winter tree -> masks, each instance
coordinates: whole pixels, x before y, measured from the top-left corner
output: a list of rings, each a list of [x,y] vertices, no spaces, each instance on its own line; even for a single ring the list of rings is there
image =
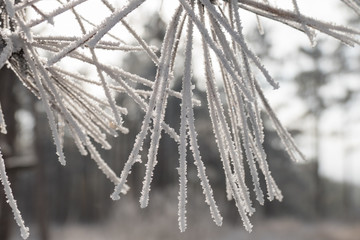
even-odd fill
[[[296,0],[291,0],[291,8],[279,7],[276,0],[174,0],[175,8],[159,50],[145,41],[136,27],[126,21],[129,16],[139,14],[138,9],[149,0],[112,1],[108,0],[53,0],[53,10],[42,7],[45,0],[1,0],[0,5],[1,20],[0,27],[0,68],[8,67],[17,75],[22,84],[40,100],[45,107],[60,164],[66,164],[63,148],[64,131],[70,132],[81,154],[89,154],[109,180],[114,183],[114,191],[110,198],[117,200],[130,189],[126,182],[134,164],[144,162],[146,168],[139,206],[143,208],[148,205],[150,188],[157,161],[157,152],[162,134],[168,134],[178,145],[179,156],[178,171],[179,176],[178,217],[180,231],[186,231],[187,175],[188,155],[192,155],[202,187],[205,201],[208,205],[214,222],[218,225],[222,225],[222,216],[218,209],[199,149],[193,108],[201,104],[207,105],[226,180],[227,197],[234,200],[246,230],[251,231],[252,227],[249,217],[255,212],[249,191],[254,191],[258,202],[262,205],[265,200],[282,199],[281,192],[271,174],[262,145],[264,140],[261,110],[267,114],[291,158],[296,161],[304,158],[291,136],[282,125],[264,95],[262,87],[264,81],[276,89],[279,85],[247,42],[243,30],[242,12],[247,11],[254,14],[258,21],[260,33],[262,32],[261,17],[273,20],[307,34],[311,45],[316,45],[316,33],[326,34],[350,46],[359,44],[357,37],[360,31],[349,27],[318,20],[314,17],[304,15]],[[128,110],[115,102],[114,94],[121,94],[132,100],[145,115],[130,154],[120,175],[115,174],[98,152],[95,143],[106,149],[112,148],[105,138],[109,135],[115,136],[128,133],[123,117]],[[147,79],[101,60],[100,52],[140,52],[150,59],[157,68],[156,78]],[[4,160],[0,152],[0,177],[15,219],[20,228],[22,237],[26,239],[29,234],[12,193],[5,169]],[[201,102],[193,96],[193,74],[195,54],[201,54],[203,76],[201,80],[206,87],[207,103]],[[164,120],[168,98],[181,98],[181,129],[175,129]],[[78,10],[79,6],[95,1],[106,8],[109,14],[101,21],[93,22]],[[79,35],[65,36],[56,31],[58,15],[70,12],[73,16],[73,26],[79,29]],[[67,58],[79,61],[96,70],[97,78],[89,79],[61,63]],[[129,43],[111,29],[119,25],[136,40],[137,44]],[[360,13],[360,0],[341,0],[356,13]],[[53,35],[34,30],[40,24],[53,26]],[[171,83],[181,74],[182,90],[178,92],[171,89]],[[0,106],[0,132],[6,135],[6,126]],[[248,186],[245,181],[245,168],[249,168],[252,178],[252,185]],[[264,177],[267,189],[261,189],[259,182],[260,172]],[[89,89],[96,85],[105,97],[100,97]],[[219,82],[223,85],[225,99],[220,98]],[[150,149],[145,149],[144,140],[150,137]],[[183,72],[179,73],[176,64],[183,64]],[[184,48],[184,58],[178,57],[181,48]],[[147,153],[146,159],[140,159],[143,152]],[[35,14],[29,15],[28,10]]]

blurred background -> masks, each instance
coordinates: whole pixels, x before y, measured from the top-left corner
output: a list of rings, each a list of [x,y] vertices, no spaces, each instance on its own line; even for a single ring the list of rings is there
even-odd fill
[[[81,156],[69,136],[65,136],[65,154],[67,158],[67,167],[62,167],[58,162],[47,118],[42,105],[16,78],[8,68],[0,70],[0,98],[7,125],[8,135],[0,135],[0,144],[14,193],[25,220],[31,231],[30,240],[115,239],[203,239],[304,240],[308,239],[327,240],[358,240],[360,235],[360,114],[358,107],[360,102],[360,47],[351,48],[326,37],[319,36],[317,45],[311,48],[306,36],[262,19],[265,31],[264,35],[259,34],[254,20],[246,26],[247,37],[253,48],[273,75],[281,84],[280,90],[267,90],[266,95],[282,121],[291,133],[308,160],[301,163],[295,163],[290,160],[274,130],[265,118],[265,148],[272,173],[284,195],[283,202],[265,202],[265,206],[255,206],[257,210],[252,219],[254,226],[253,233],[249,234],[244,230],[233,201],[226,201],[225,184],[221,164],[214,139],[206,105],[196,108],[195,114],[200,147],[214,193],[225,221],[223,227],[217,227],[212,221],[201,190],[195,166],[189,163],[188,204],[188,230],[180,234],[177,223],[178,161],[178,147],[166,134],[162,138],[152,188],[149,207],[141,210],[138,203],[144,171],[144,165],[135,165],[128,182],[131,188],[130,192],[119,201],[113,202],[109,197],[114,187],[97,168],[94,162],[87,157]],[[131,150],[143,116],[132,101],[119,96],[116,101],[130,110],[124,124],[130,129],[130,134],[111,139],[113,150],[100,152],[118,175]],[[0,240],[18,240],[20,236],[1,188],[0,195]],[[128,54],[119,60],[125,69],[150,79],[154,78],[157,69],[143,55]],[[158,46],[164,35],[167,17],[165,13],[148,18],[142,36],[152,44]],[[180,100],[171,98],[167,106],[166,122],[171,122],[175,129],[179,128]],[[359,19],[350,11],[337,2],[333,7],[341,16],[342,22],[359,28]],[[195,93],[198,99],[206,102],[206,94],[202,90],[201,78],[195,75],[198,87]],[[181,90],[181,86],[175,84],[172,89]]]

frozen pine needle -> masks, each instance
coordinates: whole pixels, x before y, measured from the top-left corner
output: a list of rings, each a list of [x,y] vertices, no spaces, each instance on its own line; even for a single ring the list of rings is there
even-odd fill
[[[220,226],[223,220],[217,205],[199,146],[194,109],[201,102],[194,98],[193,77],[194,53],[201,50],[204,57],[203,65],[195,67],[205,70],[201,80],[206,84],[207,106],[225,178],[227,198],[234,200],[246,230],[251,231],[250,217],[255,211],[249,190],[253,191],[259,204],[263,204],[266,196],[270,200],[277,199],[281,201],[282,195],[271,173],[263,146],[264,138],[263,126],[260,111],[264,111],[269,117],[285,148],[293,160],[300,160],[304,157],[287,130],[283,127],[262,91],[262,81],[277,89],[279,85],[247,42],[242,25],[243,21],[240,11],[244,10],[254,14],[261,34],[266,32],[259,19],[267,18],[305,33],[312,45],[316,45],[316,33],[323,33],[351,46],[359,44],[360,30],[319,20],[314,17],[305,15],[299,6],[300,0],[292,0],[293,9],[283,9],[272,1],[238,0],[173,0],[177,7],[168,23],[159,51],[147,41],[138,23],[133,23],[130,19],[140,13],[147,0],[133,0],[120,3],[114,0],[57,0],[52,10],[41,7],[45,0],[0,1],[0,68],[7,66],[14,71],[23,85],[42,101],[47,115],[60,163],[65,165],[65,156],[63,152],[64,134],[69,131],[81,154],[90,156],[104,174],[115,186],[111,198],[117,200],[130,189],[126,183],[134,164],[143,161],[146,165],[140,200],[141,208],[149,205],[151,185],[158,159],[159,144],[163,134],[168,134],[178,145],[179,202],[178,207],[178,217],[180,232],[187,229],[187,171],[189,160],[188,155],[192,155],[206,202],[215,223]],[[132,102],[145,114],[128,158],[119,177],[100,155],[94,143],[105,149],[111,148],[106,136],[128,133],[124,116],[128,112],[121,101],[116,102],[117,96]],[[148,59],[156,69],[156,75],[152,80],[138,75],[102,60],[101,54],[119,52],[125,55],[135,51]],[[0,176],[9,202],[24,239],[29,235],[12,194],[2,155],[0,153]],[[181,99],[180,129],[174,129],[171,123],[165,122],[168,101],[172,98]],[[60,15],[70,13],[74,18],[74,25],[81,30],[76,36],[65,36],[57,32]],[[97,4],[108,11],[102,20],[93,21],[79,9],[89,4]],[[79,62],[88,69],[96,70],[96,76],[88,77],[64,64],[68,60]],[[356,0],[341,1],[360,15],[360,2]],[[45,26],[52,25],[52,35],[35,30],[38,25]],[[0,104],[0,132],[6,135],[6,126]],[[181,93],[170,88],[175,81],[181,81],[182,88]],[[133,40],[124,40],[125,33],[114,30],[119,25]],[[95,87],[104,94],[103,98],[90,91],[90,87]],[[214,75],[214,63],[220,67],[220,77]],[[262,173],[266,185],[263,190],[259,181]],[[251,186],[245,180],[247,172],[252,176]],[[144,142],[148,138],[150,142],[150,149],[145,149]],[[183,72],[177,72],[179,63],[184,67]],[[222,82],[224,91],[217,87],[217,82]],[[253,71],[261,73],[256,79]],[[27,11],[32,11],[33,15],[27,15]],[[184,51],[184,58],[178,57]],[[202,46],[198,48],[199,41]]]
[[[0,133],[5,134],[7,133],[5,119],[4,121],[4,117],[1,106],[1,102],[0,105]]]
[[[7,201],[11,208],[16,222],[19,227],[21,232],[21,237],[26,240],[29,236],[29,228],[25,226],[23,219],[19,210],[17,206],[17,204],[12,192],[6,171],[5,166],[5,162],[4,160],[0,148],[0,179],[4,188],[5,193]]]

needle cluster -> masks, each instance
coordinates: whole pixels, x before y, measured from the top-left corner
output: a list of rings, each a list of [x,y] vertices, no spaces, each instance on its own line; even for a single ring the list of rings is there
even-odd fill
[[[115,200],[128,191],[127,179],[134,164],[141,161],[141,152],[147,153],[145,161],[146,167],[140,201],[141,207],[147,207],[160,140],[163,134],[167,134],[178,144],[179,156],[179,203],[178,210],[180,231],[186,231],[187,175],[188,155],[192,154],[204,195],[214,221],[218,225],[222,225],[222,217],[218,209],[200,152],[195,124],[194,107],[200,104],[193,94],[194,38],[199,37],[204,61],[202,65],[204,76],[201,80],[206,84],[207,107],[226,179],[227,197],[234,200],[246,230],[251,231],[252,226],[248,217],[255,212],[249,191],[254,191],[258,203],[263,204],[265,198],[282,200],[281,192],[271,174],[263,147],[264,137],[261,111],[267,114],[292,159],[297,160],[304,158],[288,132],[281,124],[264,95],[261,81],[265,81],[275,89],[279,86],[245,39],[240,9],[254,13],[258,17],[265,17],[306,33],[312,45],[316,45],[316,33],[324,33],[350,46],[358,44],[359,30],[318,20],[303,14],[296,0],[292,0],[293,10],[279,8],[271,0],[177,0],[178,6],[167,26],[160,53],[156,52],[156,48],[149,45],[127,21],[128,13],[136,14],[137,10],[146,0],[130,0],[120,8],[115,8],[110,0],[95,0],[108,9],[108,16],[101,22],[92,22],[78,12],[77,6],[90,0],[57,0],[58,7],[50,12],[37,6],[42,0],[5,0],[0,2],[0,68],[6,65],[14,71],[23,85],[42,101],[46,111],[60,164],[66,164],[63,148],[64,129],[68,130],[82,155],[89,154],[101,170],[114,184],[114,191],[110,198]],[[98,152],[94,141],[106,149],[112,148],[105,137],[109,135],[115,136],[128,133],[123,117],[128,110],[115,102],[115,94],[127,95],[145,115],[129,156],[118,177]],[[98,50],[131,52],[141,51],[158,67],[155,79],[147,79],[117,67],[99,61]],[[56,17],[65,12],[72,13],[81,31],[81,35],[70,37],[55,34],[51,36],[34,34],[33,28],[41,23],[54,24]],[[24,239],[29,235],[11,192],[4,165],[4,160],[0,153],[0,176],[9,202]],[[81,61],[96,69],[97,79],[90,79],[60,66],[59,62],[66,58]],[[164,118],[170,97],[181,98],[181,120],[180,129],[174,129]],[[116,24],[121,24],[137,41],[137,45],[129,44],[110,31]],[[182,90],[178,92],[171,89],[171,82],[176,80],[174,64],[178,61],[183,61]],[[83,88],[84,84],[101,87],[105,98],[101,98]],[[341,0],[359,14],[360,4],[359,0]],[[0,132],[6,135],[6,128],[0,104]],[[185,48],[184,60],[178,60],[179,45],[183,40]],[[31,8],[37,12],[37,18],[26,19],[26,10]],[[245,167],[252,175],[252,184],[245,183]],[[266,182],[266,190],[260,187],[259,174],[263,175]],[[224,85],[225,100],[220,98],[219,81]],[[214,75],[215,64],[220,66],[220,80]],[[144,149],[144,141],[150,135],[150,149]],[[254,69],[262,74],[255,77]],[[47,52],[46,58],[41,52]]]

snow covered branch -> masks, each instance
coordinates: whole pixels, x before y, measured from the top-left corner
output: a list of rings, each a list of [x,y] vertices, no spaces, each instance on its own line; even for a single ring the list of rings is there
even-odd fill
[[[110,0],[97,0],[98,4],[105,6],[109,12],[102,22],[93,23],[76,10],[80,5],[89,4],[90,0],[57,0],[57,8],[49,11],[38,6],[46,0],[31,0],[17,1],[5,0],[0,3],[0,68],[6,65],[14,71],[22,83],[44,104],[60,163],[65,165],[62,136],[58,129],[58,122],[63,122],[72,134],[73,139],[81,154],[89,154],[101,170],[115,186],[112,199],[120,199],[120,194],[128,192],[127,179],[134,164],[141,161],[141,153],[147,150],[146,169],[140,201],[141,208],[148,205],[153,173],[157,163],[157,155],[162,132],[169,134],[179,145],[179,231],[186,231],[187,175],[187,146],[191,150],[207,203],[215,223],[221,226],[222,218],[217,206],[201,155],[195,124],[194,107],[201,104],[193,96],[192,78],[194,45],[196,36],[194,29],[200,33],[201,51],[204,57],[203,67],[208,110],[226,179],[228,197],[233,198],[246,229],[251,232],[250,217],[254,211],[250,197],[249,189],[254,190],[258,203],[263,204],[265,194],[269,200],[283,198],[271,174],[263,147],[264,137],[261,110],[268,115],[291,158],[296,161],[304,157],[289,134],[280,122],[266,99],[259,82],[263,79],[274,88],[280,87],[245,38],[242,24],[244,20],[239,12],[242,9],[289,26],[305,33],[312,45],[316,45],[316,33],[323,33],[351,46],[359,44],[360,30],[319,20],[305,15],[296,0],[292,0],[293,10],[278,8],[273,1],[241,0],[181,0],[175,1],[178,5],[167,27],[160,52],[145,41],[139,32],[127,20],[127,16],[135,13],[147,0],[132,0],[117,9]],[[111,148],[106,136],[129,133],[123,118],[128,110],[115,102],[116,93],[124,95],[134,102],[145,115],[130,154],[121,174],[117,176],[98,152],[93,142],[100,144],[105,149]],[[139,52],[151,60],[157,69],[156,78],[147,79],[113,65],[102,63],[98,56],[98,50],[106,51]],[[57,17],[65,12],[74,15],[74,23],[82,32],[76,36],[49,35],[34,32],[34,28],[40,24],[51,25],[57,22]],[[0,153],[0,176],[15,217],[24,238],[28,237],[28,231],[24,224],[12,195],[3,160]],[[180,129],[173,129],[170,123],[166,123],[164,116],[167,110],[167,103],[171,97],[181,98]],[[66,59],[77,60],[96,70],[98,79],[89,79],[64,67],[61,62]],[[175,81],[178,74],[174,67],[179,51],[181,41],[185,41],[185,54],[181,93],[171,89],[170,81]],[[122,40],[112,30],[117,24],[121,25],[137,40],[135,45]],[[360,2],[356,0],[341,0],[356,13],[360,13]],[[89,91],[85,86],[100,86],[104,99]],[[0,132],[6,135],[6,128],[0,102]],[[252,176],[252,186],[247,186],[244,175],[247,166]],[[219,80],[224,84],[225,102],[220,99],[220,91],[216,84]],[[266,192],[260,187],[259,173],[263,173],[266,183]],[[214,72],[214,62],[220,66],[221,77],[217,80]],[[37,14],[31,18],[25,18],[27,9],[34,9]],[[144,149],[144,142],[150,132],[150,149]],[[263,75],[254,76],[254,68]]]

